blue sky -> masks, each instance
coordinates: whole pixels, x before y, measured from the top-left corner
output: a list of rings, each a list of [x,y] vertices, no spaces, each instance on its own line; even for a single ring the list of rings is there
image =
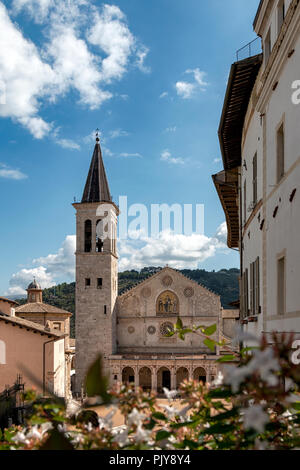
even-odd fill
[[[259,0],[151,0],[123,0],[103,3],[99,1],[77,0],[0,0],[0,83],[6,87],[6,102],[0,105],[0,193],[1,197],[0,274],[0,294],[19,294],[32,274],[39,275],[44,286],[72,278],[75,224],[74,210],[71,205],[74,197],[81,198],[94,144],[91,134],[97,127],[101,130],[104,160],[114,201],[118,202],[119,195],[128,195],[128,204],[139,203],[149,206],[154,203],[205,204],[205,239],[194,240],[192,262],[187,254],[188,237],[162,239],[154,244],[149,240],[143,240],[141,245],[146,247],[142,257],[137,255],[141,244],[129,242],[121,248],[121,268],[138,267],[142,264],[158,264],[162,246],[167,246],[161,258],[161,264],[165,264],[169,255],[171,265],[216,269],[238,267],[238,254],[224,247],[224,215],[210,176],[221,170],[220,152],[217,132],[230,65],[235,62],[235,51],[256,37],[251,26]],[[177,255],[171,249],[176,245]]]

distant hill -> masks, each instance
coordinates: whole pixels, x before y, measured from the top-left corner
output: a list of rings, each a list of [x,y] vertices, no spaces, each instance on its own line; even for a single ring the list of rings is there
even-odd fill
[[[184,269],[179,271],[187,277],[208,288],[220,296],[223,308],[231,308],[229,303],[239,299],[239,286],[238,281],[239,273],[239,269],[223,269],[217,272],[213,271],[211,272],[201,269],[194,270]],[[69,284],[65,283],[43,290],[43,301],[49,304],[66,310],[74,314],[71,319],[71,336],[75,338],[75,282]],[[140,271],[132,270],[119,273],[119,295],[156,273],[162,268],[155,267],[147,267]],[[26,303],[26,299],[17,299],[18,303],[22,304]]]

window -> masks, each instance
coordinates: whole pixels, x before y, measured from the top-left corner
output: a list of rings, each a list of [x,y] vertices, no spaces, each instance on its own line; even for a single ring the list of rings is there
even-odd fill
[[[243,189],[244,195],[244,202],[243,213],[243,217],[244,225],[246,224],[247,216],[247,207],[246,209],[247,199],[246,194],[247,188],[246,179],[244,182],[244,191]]]
[[[96,224],[96,252],[103,252],[104,245],[103,240],[103,221],[100,219],[99,219]]]
[[[91,285],[91,279],[90,278],[86,278],[85,281],[85,286],[88,287]]]
[[[285,143],[284,126],[282,123],[277,132],[277,182],[278,184],[284,175],[285,169]]]
[[[102,278],[98,278],[97,281],[97,287],[98,289],[102,289]]]
[[[278,28],[278,34],[279,36],[285,17],[285,0],[280,0],[278,4],[277,12]]]
[[[260,313],[260,278],[259,265],[260,267],[259,256],[254,263],[251,263],[250,268],[250,307],[251,313],[252,315],[256,315]]]
[[[248,316],[248,303],[249,305],[248,298],[248,269],[246,269],[242,277],[242,298],[241,296],[242,304],[242,317],[244,318]]]
[[[92,224],[91,220],[86,220],[85,223],[84,245],[84,251],[87,252],[91,252],[92,248]]]
[[[59,322],[53,322],[53,329],[56,330],[61,331],[61,323]]]
[[[268,61],[271,54],[271,31],[269,28],[269,30],[266,37],[264,44],[264,51],[265,63],[266,65]]]
[[[118,380],[118,375],[114,375],[114,380]]]
[[[0,365],[5,365],[6,363],[6,345],[4,341],[2,340],[0,340]]]
[[[36,300],[36,295],[35,294],[31,294],[32,303],[33,302],[37,301]]]
[[[107,312],[107,307],[108,306],[104,305],[104,313],[106,316]]]
[[[253,159],[253,205],[255,206],[257,203],[257,153],[256,153]]]
[[[284,315],[285,311],[285,286],[286,282],[285,277],[285,257],[281,257],[283,258],[278,259],[277,264],[277,311],[278,315]]]

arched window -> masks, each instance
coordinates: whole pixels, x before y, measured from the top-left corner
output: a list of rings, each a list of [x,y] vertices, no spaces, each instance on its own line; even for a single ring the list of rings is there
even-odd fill
[[[5,365],[6,363],[6,345],[4,341],[2,340],[0,340],[0,365]]]
[[[91,252],[92,248],[92,224],[91,220],[86,220],[85,223],[85,227],[84,246],[84,251],[87,252]]]
[[[103,222],[100,218],[96,223],[96,252],[103,252],[104,243],[103,242]]]

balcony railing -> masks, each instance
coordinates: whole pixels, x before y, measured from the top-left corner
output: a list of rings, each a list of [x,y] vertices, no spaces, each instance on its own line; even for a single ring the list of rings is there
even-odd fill
[[[262,51],[261,38],[258,37],[253,40],[241,48],[236,52],[236,57],[237,61],[243,60],[261,53]]]

